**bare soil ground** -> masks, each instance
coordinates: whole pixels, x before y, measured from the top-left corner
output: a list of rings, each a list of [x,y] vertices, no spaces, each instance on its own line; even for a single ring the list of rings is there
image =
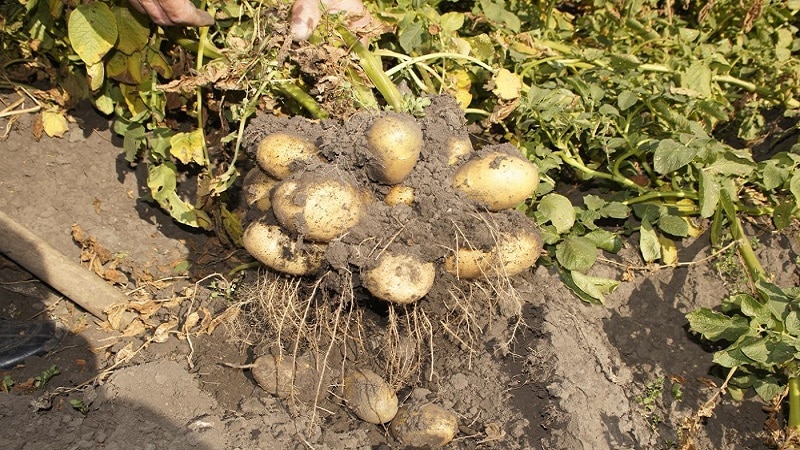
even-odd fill
[[[0,443],[11,449],[70,448],[198,448],[215,449],[300,448],[333,449],[402,448],[384,428],[357,420],[334,394],[318,405],[313,423],[308,409],[298,408],[261,390],[248,371],[226,367],[220,363],[245,364],[270,350],[247,343],[239,327],[226,326],[225,311],[266,279],[256,271],[247,272],[232,295],[223,277],[213,275],[248,259],[244,253],[224,248],[213,237],[178,227],[154,205],[143,200],[144,167],[128,167],[106,121],[85,108],[73,112],[77,121],[63,139],[33,139],[33,116],[19,116],[0,145],[0,209],[76,261],[93,249],[81,249],[72,238],[73,224],[117,257],[111,264],[128,279],[118,281],[145,325],[138,334],[107,331],[95,319],[9,261],[0,264],[0,316],[47,319],[62,323],[71,331],[54,351],[0,374],[17,382],[8,393],[0,392]],[[459,416],[459,434],[448,448],[639,449],[677,448],[690,440],[696,449],[767,449],[764,426],[769,417],[764,404],[751,397],[737,404],[724,395],[711,415],[692,428],[687,421],[715,392],[722,380],[711,369],[712,349],[689,334],[684,314],[701,306],[715,307],[727,293],[748,287],[734,255],[725,253],[709,260],[708,238],[703,236],[680,243],[679,261],[697,263],[672,269],[638,270],[642,263],[631,245],[596,268],[596,275],[628,279],[600,306],[586,305],[569,293],[552,270],[540,266],[514,281],[526,327],[518,331],[509,352],[497,352],[489,339],[467,349],[443,330],[432,336],[434,360],[427,360],[414,387],[401,390],[401,401],[422,397],[454,411]],[[753,224],[758,255],[780,285],[798,285],[800,276],[796,261],[800,251],[797,229],[776,233]],[[512,323],[493,321],[478,334],[501,337]],[[54,364],[60,372],[43,388],[34,388],[35,378]],[[368,311],[379,321],[382,311]]]

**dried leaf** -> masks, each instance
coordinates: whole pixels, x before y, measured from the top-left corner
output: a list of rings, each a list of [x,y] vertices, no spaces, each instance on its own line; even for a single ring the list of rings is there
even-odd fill
[[[158,326],[153,334],[153,336],[151,339],[153,342],[162,343],[167,341],[169,337],[169,332],[178,326],[178,319],[174,319],[163,323]]]

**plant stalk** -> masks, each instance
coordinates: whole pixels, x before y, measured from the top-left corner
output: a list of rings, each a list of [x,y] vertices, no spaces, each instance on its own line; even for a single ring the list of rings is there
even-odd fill
[[[792,377],[788,379],[789,395],[789,413],[788,426],[789,428],[800,429],[800,378]]]
[[[720,196],[720,204],[730,223],[730,228],[732,236],[738,243],[739,251],[746,265],[753,280],[766,279],[767,275],[765,270],[759,261],[745,233],[736,213],[736,207],[732,201],[727,191],[723,190]]]
[[[338,26],[337,30],[348,47],[358,56],[363,70],[393,110],[398,111],[402,111],[402,96],[398,88],[384,71],[380,59],[366,48],[345,26]]]

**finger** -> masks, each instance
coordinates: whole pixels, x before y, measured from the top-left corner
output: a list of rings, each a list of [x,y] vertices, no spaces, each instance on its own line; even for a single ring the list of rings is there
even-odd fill
[[[214,20],[207,12],[199,10],[192,4],[190,0],[131,0],[131,2],[137,9],[142,10],[157,24],[166,26],[175,25],[202,26],[208,26],[213,24]]]
[[[320,6],[319,0],[296,0],[293,5],[291,13],[290,32],[294,40],[298,41],[302,40],[306,40],[312,35],[313,31],[319,23],[321,19],[322,13]]]

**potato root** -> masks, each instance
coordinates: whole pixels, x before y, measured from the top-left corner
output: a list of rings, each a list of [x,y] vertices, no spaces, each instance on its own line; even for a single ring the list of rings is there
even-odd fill
[[[273,210],[279,223],[288,230],[315,242],[326,242],[339,237],[358,223],[363,210],[362,197],[356,189],[348,183],[337,179],[322,179],[314,177],[300,177],[285,179],[274,189],[272,199]]]
[[[363,284],[371,294],[382,300],[399,304],[409,304],[415,302],[425,296],[432,288],[435,278],[435,267],[433,263],[426,263],[419,260],[415,257],[407,254],[394,254],[387,252],[380,257],[376,266],[366,271],[363,276]]]
[[[502,152],[494,152],[469,161],[458,168],[453,179],[452,187],[463,192],[469,197],[485,205],[489,210],[494,211],[513,208],[530,196],[537,188],[539,181],[538,168],[528,160]]]
[[[281,180],[290,175],[295,164],[307,162],[319,157],[317,148],[315,144],[309,140],[303,137],[287,133],[274,133],[265,137],[258,145],[256,153],[256,161],[263,170],[276,179]]]
[[[317,244],[310,244],[304,249],[299,249],[296,241],[289,236],[276,225],[269,225],[262,222],[253,222],[246,229],[242,238],[245,249],[254,257],[264,264],[273,269],[290,275],[308,275],[318,270],[322,265],[325,247]]]
[[[370,166],[370,172],[374,179],[385,184],[397,184],[404,180],[412,171],[418,160],[423,145],[423,134],[419,126],[411,116],[395,113],[391,113],[375,120],[367,133],[368,147],[374,159]]]
[[[398,399],[396,393],[384,379],[369,369],[357,368],[348,371],[344,378],[343,398],[348,406],[360,419],[373,424],[381,424],[391,421],[395,416],[398,410]]]
[[[389,428],[391,434],[404,445],[416,448],[439,448],[443,447],[452,441],[458,432],[458,418],[453,412],[431,403],[422,403],[420,404],[408,404],[401,407],[392,421]]]

